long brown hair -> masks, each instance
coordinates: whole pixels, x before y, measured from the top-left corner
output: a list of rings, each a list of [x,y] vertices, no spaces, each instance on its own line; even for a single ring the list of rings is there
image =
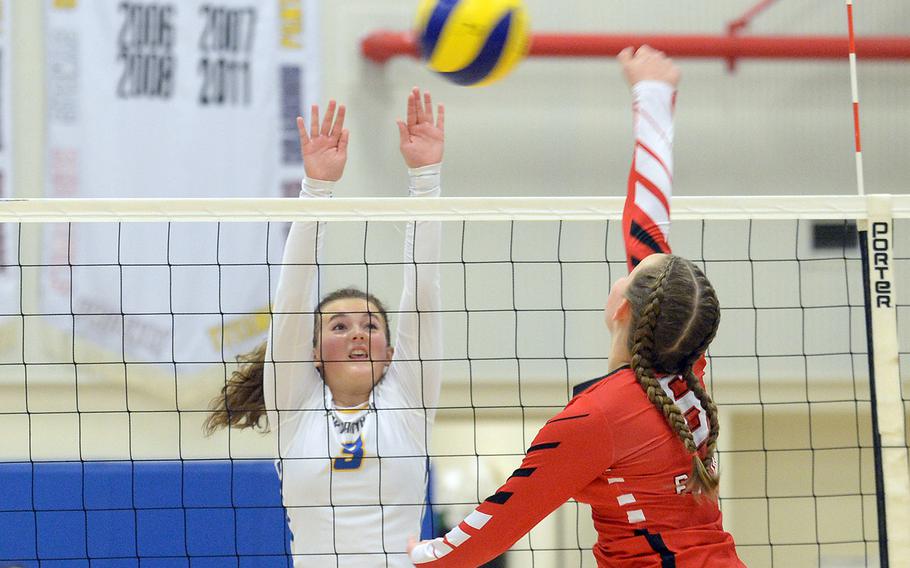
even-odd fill
[[[693,465],[686,487],[689,492],[716,495],[719,479],[713,464],[719,430],[717,406],[693,372],[693,367],[707,349],[716,334],[720,318],[720,308],[714,289],[703,272],[691,261],[675,255],[667,255],[666,262],[639,272],[629,286],[625,295],[631,305],[631,322],[629,342],[632,369],[652,404],[660,411],[692,457]],[[705,458],[700,457],[691,431],[680,409],[659,385],[658,376],[679,375],[686,380],[688,388],[696,395],[707,415],[709,426]]]
[[[265,358],[268,343],[264,342],[251,351],[237,356],[238,368],[233,371],[218,395],[211,400],[209,407],[212,412],[203,424],[203,431],[208,437],[220,428],[231,427],[242,429],[255,427],[267,433],[269,425],[266,412],[263,387]],[[350,287],[337,290],[324,297],[317,306],[316,313],[321,314],[326,305],[337,300],[353,298],[365,300],[375,307],[383,322],[386,340],[390,342],[390,332],[387,311],[383,303],[374,296],[356,288]],[[320,331],[320,317],[314,318],[313,346],[315,349]]]

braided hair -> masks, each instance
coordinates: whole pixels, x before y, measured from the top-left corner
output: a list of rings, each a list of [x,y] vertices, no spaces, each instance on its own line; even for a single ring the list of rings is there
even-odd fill
[[[257,428],[268,431],[263,384],[264,370],[267,343],[263,342],[250,352],[237,356],[238,368],[231,375],[221,390],[220,394],[211,400],[209,407],[212,412],[203,423],[203,431],[208,437],[221,428],[232,427],[240,429]],[[386,307],[375,296],[352,287],[337,290],[324,297],[317,306],[316,313],[321,314],[325,306],[337,300],[353,298],[362,299],[375,306],[383,322],[386,340],[390,341],[390,331]],[[320,317],[314,318],[313,347],[317,344],[320,331]],[[264,427],[263,420],[267,422]]]
[[[688,493],[716,495],[719,478],[712,466],[716,449],[719,430],[717,406],[693,372],[693,368],[715,337],[720,317],[720,307],[714,290],[704,273],[691,261],[675,255],[667,255],[665,262],[639,272],[626,290],[626,299],[630,302],[632,315],[629,338],[631,366],[641,387],[651,402],[663,415],[692,458],[693,468],[686,485]],[[679,375],[686,381],[688,388],[696,395],[707,415],[709,427],[705,457],[701,458],[692,433],[680,409],[661,387],[658,376]]]

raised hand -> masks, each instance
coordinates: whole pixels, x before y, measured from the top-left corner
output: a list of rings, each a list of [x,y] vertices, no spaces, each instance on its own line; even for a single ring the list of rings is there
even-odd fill
[[[680,79],[680,70],[665,54],[644,44],[637,50],[631,47],[624,48],[616,57],[622,66],[625,78],[630,87],[641,81],[650,80],[666,82],[675,88],[678,84]]]
[[[400,134],[400,150],[408,167],[417,168],[442,162],[444,147],[444,105],[438,105],[435,122],[431,96],[428,91],[421,96],[419,88],[415,87],[409,95],[407,105],[407,122],[397,120]]]
[[[349,132],[343,128],[346,110],[344,105],[338,106],[336,115],[336,101],[330,100],[321,125],[319,121],[319,109],[317,104],[311,107],[309,132],[302,117],[297,117],[297,125],[300,137],[301,152],[307,177],[314,179],[328,181],[338,181],[342,176],[346,162]]]

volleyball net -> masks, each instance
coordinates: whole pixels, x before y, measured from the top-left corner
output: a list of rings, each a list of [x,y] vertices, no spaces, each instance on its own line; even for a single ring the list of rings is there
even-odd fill
[[[0,566],[289,566],[292,562],[279,482],[271,461],[278,453],[275,433],[228,430],[202,435],[210,404],[236,366],[235,357],[261,343],[267,335],[289,220],[320,220],[327,224],[324,254],[318,258],[321,294],[354,285],[394,306],[401,291],[403,222],[414,220],[442,220],[443,385],[430,449],[432,510],[424,530],[439,532],[457,523],[513,472],[540,426],[567,403],[575,385],[605,374],[609,341],[602,312],[611,283],[626,273],[620,218],[623,198],[431,199],[282,200],[10,200],[0,203],[5,255],[0,267],[0,426]],[[748,566],[875,566],[884,558],[909,557],[908,412],[910,408],[910,296],[902,283],[910,281],[910,200],[907,196],[673,198],[673,251],[700,264],[714,285],[723,308],[721,327],[710,349],[706,383],[720,410],[720,500],[725,522]],[[596,540],[588,507],[570,500],[519,541],[503,559],[507,566],[594,566],[590,548]],[[393,331],[401,314],[389,312]]]

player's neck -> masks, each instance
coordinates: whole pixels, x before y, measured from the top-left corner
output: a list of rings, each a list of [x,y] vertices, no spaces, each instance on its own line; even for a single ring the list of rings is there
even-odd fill
[[[357,393],[337,392],[332,391],[332,399],[336,406],[342,408],[349,409],[365,405],[369,402],[370,393]]]
[[[609,373],[625,365],[630,365],[631,361],[631,354],[628,347],[628,330],[624,329],[616,329],[611,338],[611,347],[609,356],[607,372]]]

